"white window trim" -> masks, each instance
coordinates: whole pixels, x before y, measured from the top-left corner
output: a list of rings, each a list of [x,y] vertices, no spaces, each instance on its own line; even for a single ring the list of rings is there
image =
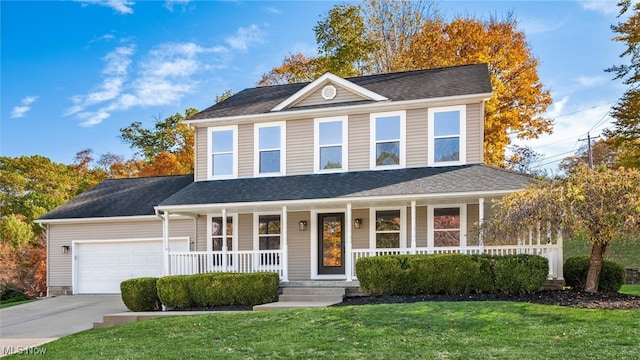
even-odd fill
[[[427,247],[431,248],[435,248],[434,241],[434,209],[441,208],[458,208],[460,213],[460,247],[467,247],[467,204],[449,204],[447,205],[427,205]]]
[[[406,111],[402,110],[402,111],[375,113],[370,113],[370,169],[375,170],[398,169],[406,167]],[[397,165],[386,165],[380,166],[376,165],[376,119],[380,117],[390,117],[393,116],[400,116],[400,144],[399,148],[400,154],[400,163]]]
[[[207,155],[207,170],[208,174],[207,177],[209,180],[226,179],[234,179],[238,177],[238,125],[230,125],[232,126],[209,127],[207,131],[208,136]],[[232,175],[223,175],[215,176],[213,175],[212,156],[212,133],[220,131],[227,131],[232,129],[233,137],[233,154]]]
[[[466,164],[466,105],[457,105],[459,106],[436,107],[428,109],[428,166],[440,166],[461,165]],[[459,111],[460,115],[460,131],[459,136],[460,152],[458,161],[451,161],[435,162],[435,139],[439,138],[434,136],[434,114],[440,112],[447,112],[449,111]]]
[[[238,215],[236,214],[227,213],[227,218],[232,217],[233,227],[232,242],[233,250],[228,249],[228,251],[238,251],[238,231],[239,227],[238,220]],[[212,236],[212,218],[217,217],[222,217],[221,213],[217,214],[207,214],[207,234],[206,238],[207,244],[207,251],[213,251]]]
[[[407,209],[404,205],[403,207],[377,207],[369,209],[369,245],[370,249],[377,249],[376,242],[376,219],[377,221],[376,213],[377,211],[398,210],[400,211],[400,245],[399,243],[401,249],[407,249],[407,242],[406,244],[407,237]]]
[[[335,117],[318,118],[314,119],[314,173],[333,173],[344,172],[348,170],[348,116],[339,116]],[[342,143],[340,144],[322,145],[325,146],[336,146],[340,145],[342,148],[342,168],[336,169],[319,169],[320,163],[320,149],[319,128],[321,123],[332,122],[336,122],[341,120],[342,124]]]
[[[281,122],[258,123],[254,124],[254,177],[260,177],[281,176],[286,175],[286,122],[280,121]],[[265,127],[280,127],[280,149],[263,149],[263,151],[276,150],[280,150],[280,171],[278,172],[260,173],[260,153],[261,149],[259,147],[259,130]]]
[[[282,243],[283,231],[287,231],[282,226],[283,212],[253,212],[253,251],[259,251],[259,241],[260,237],[259,230],[259,216],[272,216],[276,215],[280,216],[281,227],[281,231],[279,235],[280,239],[280,247],[279,251],[281,251],[280,257],[281,267],[283,261],[288,261],[284,258],[282,250]],[[258,269],[262,269],[268,267],[260,264],[260,256],[256,254],[253,257],[253,264],[254,268]]]

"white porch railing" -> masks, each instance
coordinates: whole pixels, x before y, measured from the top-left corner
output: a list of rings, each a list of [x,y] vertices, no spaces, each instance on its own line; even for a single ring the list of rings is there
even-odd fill
[[[277,272],[282,279],[283,275],[282,250],[260,250],[254,251],[250,250],[248,251],[226,251],[227,258],[226,267],[223,263],[224,251],[203,251],[181,252],[169,252],[169,275],[186,275],[211,272],[256,273],[254,272]]]
[[[548,279],[557,279],[559,266],[562,266],[562,260],[559,256],[559,250],[561,245],[552,244],[546,245],[510,245],[488,246],[450,247],[415,248],[415,250],[408,248],[368,249],[352,249],[352,260],[354,265],[360,258],[373,256],[409,254],[452,254],[456,253],[473,255],[474,254],[483,254],[500,256],[522,254],[541,255],[549,260],[549,270]],[[353,265],[352,278],[356,280],[356,274],[355,267]]]

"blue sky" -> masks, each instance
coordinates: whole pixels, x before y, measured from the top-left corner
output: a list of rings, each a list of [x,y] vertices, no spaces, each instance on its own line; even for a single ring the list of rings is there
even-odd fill
[[[164,1],[97,0],[77,1],[2,1],[0,5],[1,21],[1,54],[0,153],[4,156],[43,155],[57,162],[70,163],[78,151],[89,148],[99,155],[108,152],[131,157],[131,151],[119,138],[120,129],[137,120],[150,127],[156,117],[163,118],[190,107],[201,110],[214,104],[216,96],[229,89],[235,92],[254,86],[264,72],[280,64],[284,56],[297,51],[313,56],[316,47],[312,27],[337,2],[329,1]],[[578,138],[584,137],[589,130],[594,137],[610,124],[609,109],[626,89],[620,81],[615,81],[603,69],[619,62],[623,46],[613,42],[610,25],[618,22],[616,0],[601,1],[443,1],[438,4],[446,17],[473,15],[484,18],[513,12],[540,62],[539,75],[552,94],[554,101],[547,114],[556,119],[555,134],[524,143],[546,156],[537,166],[553,169],[561,159],[579,147]]]

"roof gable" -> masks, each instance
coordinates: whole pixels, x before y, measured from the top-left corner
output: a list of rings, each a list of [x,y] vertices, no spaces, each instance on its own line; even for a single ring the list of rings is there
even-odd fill
[[[273,108],[271,111],[279,111],[290,107],[294,107],[296,104],[300,103],[311,95],[319,92],[324,99],[329,101],[326,103],[344,102],[346,101],[330,101],[335,99],[339,89],[349,92],[357,96],[362,100],[384,101],[389,99],[384,96],[330,73],[325,73],[321,77],[310,83]],[[335,92],[330,91],[332,86]]]

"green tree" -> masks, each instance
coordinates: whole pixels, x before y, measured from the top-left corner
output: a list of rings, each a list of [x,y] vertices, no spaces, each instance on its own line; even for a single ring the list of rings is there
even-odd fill
[[[567,178],[541,181],[525,190],[505,196],[494,208],[495,213],[493,219],[483,224],[483,234],[489,238],[498,238],[509,236],[519,231],[540,225],[560,226],[566,230],[571,230],[575,233],[582,232],[589,238],[592,244],[590,262],[585,288],[586,292],[597,292],[604,254],[609,244],[623,236],[640,236],[640,171],[633,169],[611,169],[604,167],[593,170],[580,163]]]
[[[623,79],[628,88],[622,97],[613,108],[611,115],[615,120],[613,122],[614,128],[604,132],[606,136],[611,138],[612,143],[618,148],[619,156],[618,161],[623,165],[630,167],[640,168],[640,1],[632,4],[631,0],[623,0],[618,4],[621,8],[620,16],[631,10],[632,12],[626,21],[612,26],[612,30],[619,35],[614,37],[614,41],[626,43],[626,49],[619,57],[624,58],[629,57],[629,63],[611,67],[605,70],[616,74],[615,79]]]
[[[3,216],[0,220],[0,241],[11,246],[13,248],[17,248],[34,240],[35,236],[31,225],[24,221],[24,216],[13,214]]]
[[[193,173],[194,161],[194,137],[193,130],[181,121],[199,112],[193,108],[187,108],[184,115],[177,113],[162,120],[158,117],[155,122],[153,128],[145,128],[139,120],[121,129],[121,139],[137,152],[135,153],[142,156],[142,162],[139,175],[143,176],[158,175],[185,174]]]

